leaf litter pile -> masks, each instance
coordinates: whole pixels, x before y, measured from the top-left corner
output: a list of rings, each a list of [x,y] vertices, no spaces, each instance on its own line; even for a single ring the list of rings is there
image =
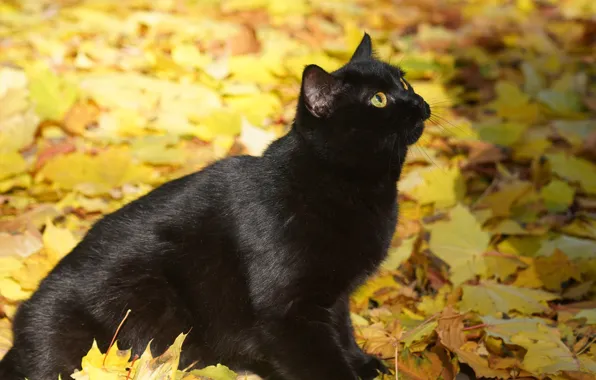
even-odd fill
[[[270,140],[284,133],[292,121],[301,71],[306,64],[316,63],[331,71],[347,60],[365,30],[372,36],[379,56],[403,67],[414,87],[430,103],[434,114],[421,140],[412,148],[400,182],[400,221],[388,258],[378,274],[352,296],[352,315],[358,341],[368,352],[380,355],[400,379],[453,379],[462,368],[470,367],[478,378],[593,379],[596,373],[596,40],[596,3],[591,0],[469,0],[340,1],[214,0],[53,1],[17,0],[0,2],[0,357],[11,347],[11,320],[19,303],[29,297],[45,274],[76,244],[94,221],[164,182],[185,175],[229,154],[259,154]],[[154,359],[148,351],[138,359],[114,345],[106,355],[93,345],[74,379],[235,379],[237,375],[222,365],[188,372],[177,366],[184,335],[180,336],[166,353]]]

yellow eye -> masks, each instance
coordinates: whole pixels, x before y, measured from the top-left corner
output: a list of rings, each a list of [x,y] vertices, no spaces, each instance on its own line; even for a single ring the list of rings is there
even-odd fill
[[[387,104],[387,99],[386,95],[382,92],[378,92],[370,100],[372,105],[378,108],[384,108]]]

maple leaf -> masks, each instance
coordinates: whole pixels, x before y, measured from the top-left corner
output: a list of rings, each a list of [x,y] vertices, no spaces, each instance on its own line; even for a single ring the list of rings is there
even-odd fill
[[[478,274],[484,273],[485,269],[485,264],[482,255],[487,249],[490,238],[489,234],[483,231],[473,215],[469,210],[462,205],[458,205],[451,210],[449,222],[438,222],[432,226],[429,245],[434,254],[447,263],[450,267],[452,281],[455,285],[460,284]],[[467,231],[463,235],[461,231]]]
[[[534,375],[553,374],[563,371],[580,371],[580,366],[576,359],[567,347],[560,339],[558,331],[541,324],[536,324],[537,329],[522,331],[511,337],[512,343],[523,347],[527,350],[522,363],[523,368]]]
[[[524,313],[539,313],[549,311],[545,302],[559,298],[551,293],[533,289],[526,289],[513,286],[503,285],[489,282],[476,286],[463,285],[463,294],[460,306],[462,310],[474,310],[484,315],[491,315],[498,312],[507,313],[513,310]]]
[[[556,249],[553,255],[546,257],[538,257],[531,261],[529,267],[519,273],[513,285],[523,287],[539,288],[543,286],[548,290],[557,291],[561,291],[563,283],[570,279],[581,281],[581,273],[578,267],[573,263],[569,259],[561,250]]]
[[[32,65],[27,72],[29,79],[29,89],[31,98],[35,105],[37,114],[41,117],[52,120],[61,120],[65,114],[74,103],[78,95],[76,86],[62,79],[43,65]]]
[[[237,153],[259,154],[292,124],[303,66],[314,63],[333,71],[347,61],[365,29],[373,38],[378,57],[405,68],[410,85],[430,104],[432,115],[420,140],[410,148],[400,181],[400,215],[397,233],[401,245],[391,246],[382,270],[352,296],[352,315],[358,339],[368,350],[390,358],[398,347],[398,377],[417,379],[438,378],[453,379],[460,363],[467,363],[480,378],[513,378],[591,379],[596,371],[596,349],[588,345],[587,330],[594,325],[593,303],[588,300],[595,290],[596,253],[594,118],[596,108],[589,42],[596,8],[591,0],[560,0],[556,7],[540,7],[528,0],[508,3],[477,1],[461,5],[405,0],[397,13],[394,1],[376,1],[373,8],[356,0],[323,2],[259,0],[126,2],[67,1],[59,6],[48,0],[0,2],[0,39],[8,41],[3,46],[0,79],[0,357],[10,345],[10,320],[19,305],[98,217],[115,210],[167,180],[191,173],[214,159]],[[177,342],[167,358],[142,357],[148,369],[142,378],[233,379],[235,374],[221,364],[186,373],[177,370]],[[102,370],[103,353],[89,352],[87,367],[99,379],[126,379],[129,354],[116,348],[109,353],[110,373]],[[566,305],[549,309],[549,300],[556,304],[560,295]],[[137,359],[129,376],[134,379],[140,364]],[[435,320],[437,312],[451,317]],[[477,277],[498,282],[474,282]],[[463,320],[477,324],[464,327]],[[371,299],[379,306],[368,308]]]

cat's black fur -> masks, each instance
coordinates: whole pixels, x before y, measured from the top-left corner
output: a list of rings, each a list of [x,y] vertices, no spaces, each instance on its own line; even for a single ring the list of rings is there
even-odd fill
[[[77,247],[54,268],[31,298],[20,306],[14,321],[14,345],[0,365],[0,379],[56,380],[59,373],[66,379],[77,368],[95,338],[104,352],[128,308],[132,311],[118,335],[119,346],[141,353],[151,338],[153,354],[160,354],[179,334],[189,332],[182,351],[181,368],[197,361],[196,368],[220,362],[235,369],[245,369],[274,380],[341,380],[372,379],[386,367],[376,358],[365,354],[354,341],[347,296],[376,269],[385,257],[397,222],[396,184],[409,145],[417,141],[430,114],[429,105],[404,82],[402,71],[373,57],[370,38],[366,34],[349,63],[331,74],[314,65],[305,67],[295,122],[289,133],[271,144],[262,157],[241,156],[221,160],[196,173],[165,184],[96,223]],[[388,95],[386,108],[373,107],[370,100],[379,90]]]

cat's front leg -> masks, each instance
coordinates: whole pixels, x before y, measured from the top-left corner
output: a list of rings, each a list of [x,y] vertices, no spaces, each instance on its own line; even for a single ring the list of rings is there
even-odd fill
[[[389,373],[387,368],[380,359],[375,356],[367,354],[359,347],[354,338],[354,332],[350,316],[349,305],[349,296],[346,295],[339,298],[332,311],[334,323],[338,333],[342,346],[347,352],[348,359],[359,376],[363,380],[371,380],[377,377],[381,373]]]
[[[312,318],[313,313],[307,311],[303,312],[287,314],[282,316],[268,319],[262,328],[268,358],[276,373],[275,379],[280,378],[287,380],[357,380],[358,377],[347,358],[343,350],[329,314],[320,318]]]

